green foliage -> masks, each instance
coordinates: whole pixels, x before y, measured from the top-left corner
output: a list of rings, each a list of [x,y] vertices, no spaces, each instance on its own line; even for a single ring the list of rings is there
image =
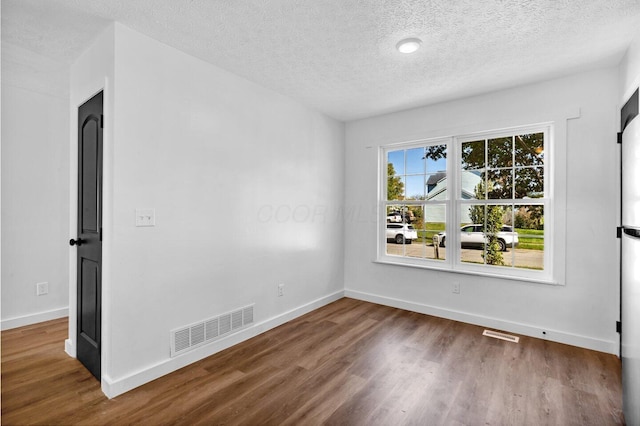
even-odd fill
[[[463,169],[470,170],[474,170],[481,169],[485,167],[485,140],[480,140],[478,141],[466,142],[462,144],[462,165]]]
[[[516,210],[514,221],[514,226],[517,228],[521,228],[529,230],[544,230],[543,210],[543,206],[522,206]]]
[[[487,196],[481,198],[502,199],[520,199],[525,197],[536,198],[542,196],[544,189],[544,140],[544,133],[538,133],[466,142],[462,144],[462,169],[467,170],[477,170],[483,172],[483,179],[486,175],[488,181]]]
[[[543,145],[544,133],[537,133],[535,134],[527,134],[491,139],[466,142],[462,144],[462,163],[463,169],[470,170],[475,170],[487,168],[524,167],[542,166],[544,164]],[[515,165],[513,161],[515,157]]]
[[[484,224],[485,209],[483,205],[475,205],[471,207],[470,206],[469,211],[471,222],[477,224]],[[475,188],[475,199],[485,199],[485,190],[484,179],[483,175],[481,180]]]
[[[414,222],[420,228],[422,228],[423,224],[423,208],[420,206],[412,206],[408,208],[410,213],[410,217],[413,217],[412,222]]]
[[[395,170],[392,163],[388,163],[387,174],[387,200],[402,200],[404,191],[404,184],[400,177],[395,175]]]
[[[446,158],[446,145],[442,144],[444,145],[435,145],[429,146],[425,148],[425,157],[423,158],[427,158],[436,161],[441,158]]]
[[[480,205],[476,205],[469,208],[471,221],[476,224],[484,224],[484,233],[487,240],[483,254],[486,263],[490,265],[504,265],[504,261],[498,240],[498,234],[501,230],[503,225],[503,216],[504,212],[502,206]],[[484,177],[478,184],[475,189],[475,199],[486,199]]]
[[[503,209],[499,206],[487,206],[486,222],[484,224],[484,231],[487,242],[483,255],[487,264],[492,265],[504,265],[504,261],[498,240],[497,234],[500,232],[503,225],[502,216],[503,218]]]

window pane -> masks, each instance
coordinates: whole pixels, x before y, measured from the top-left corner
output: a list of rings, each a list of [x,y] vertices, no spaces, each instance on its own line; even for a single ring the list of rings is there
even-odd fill
[[[518,241],[518,247],[514,252],[514,264],[517,268],[541,270],[544,269],[544,251],[545,247],[544,240],[544,207],[540,205],[516,205],[514,211],[514,229],[517,233]]]
[[[513,165],[512,156],[512,148],[513,146],[512,137],[505,137],[501,138],[493,139],[488,140],[488,167],[493,168],[499,168],[510,167]]]
[[[468,170],[483,169],[485,166],[485,140],[480,140],[476,141],[462,143],[462,151],[461,166],[463,170]]]
[[[484,237],[482,231],[485,213],[485,205],[461,206],[461,221],[459,231],[460,247],[459,245],[461,262],[469,263],[484,264],[483,255]]]
[[[433,145],[425,148],[426,168],[426,173],[433,173],[446,172],[446,160],[447,156],[446,145]]]
[[[387,155],[387,163],[390,164],[393,169],[393,174],[401,175],[405,174],[404,171],[404,150],[397,150],[395,151],[389,151]]]
[[[406,150],[406,174],[425,174],[425,153],[424,148],[415,148]]]
[[[463,206],[461,210],[461,222],[460,238],[461,262],[476,263],[499,266],[512,266],[514,257],[513,252],[513,246],[517,244],[517,237],[512,226],[513,220],[513,211],[511,206],[495,205],[479,205]]]
[[[404,256],[424,259],[441,260],[445,260],[445,248],[439,246],[440,237],[437,233],[444,232],[446,213],[446,208],[444,204],[428,204],[421,206],[414,206],[408,207],[412,214],[413,224],[417,234],[417,238],[412,240],[410,244],[405,244],[404,251]],[[388,248],[387,252],[394,249]]]
[[[483,168],[479,170],[467,171],[461,171],[461,199],[485,199],[486,197],[484,181],[485,172]]]
[[[484,205],[477,204],[479,205],[466,205],[461,207],[461,227],[472,224],[484,224],[484,212],[485,208]]]
[[[415,176],[410,175],[405,177],[405,199],[412,200],[421,200],[425,199],[425,188],[426,190],[425,176],[421,175]]]
[[[442,260],[446,260],[446,245],[444,241],[446,238],[445,232],[446,212],[446,205],[430,204],[423,207],[424,215],[422,222],[422,238],[424,242],[425,250],[425,257],[429,259]]]
[[[544,133],[537,133],[533,134],[516,135],[514,142],[514,146],[516,166],[531,166],[542,165],[544,161]]]
[[[513,228],[505,229],[505,221],[510,223],[512,215],[510,206],[487,205],[486,208],[486,214],[484,220],[484,237],[485,243],[483,249],[483,257],[485,264],[497,266],[508,266],[510,262],[508,263],[509,257],[506,253],[509,247],[513,246]]]
[[[539,198],[543,196],[544,192],[544,171],[543,167],[529,167],[527,168],[516,168],[515,173],[515,198]]]
[[[388,164],[387,191],[387,200],[400,200],[404,199],[405,185],[404,180],[401,176],[393,175],[393,170],[390,162]]]
[[[501,238],[506,244],[505,252],[503,256],[504,260],[506,266],[514,266],[517,252],[518,240],[518,236],[517,231],[514,226],[514,210],[513,206],[503,206],[504,213],[503,216],[503,225],[500,232]]]
[[[405,221],[404,217],[403,212],[405,208],[403,205],[387,205],[387,213],[386,219],[387,223],[401,223]]]
[[[489,199],[511,199],[513,192],[513,184],[512,169],[507,169],[505,170],[491,170],[488,172],[487,193]]]
[[[445,171],[440,173],[432,174],[426,176],[426,200],[447,200],[447,180]]]
[[[408,248],[415,240],[417,243],[418,233],[412,223],[416,220],[414,213],[413,207],[409,207],[404,205],[388,205],[386,208],[387,217],[386,218],[386,252],[388,255],[403,256],[407,255]]]
[[[400,239],[398,240],[400,244],[396,244],[396,235],[402,235],[402,231],[404,223],[404,219],[402,216],[403,205],[388,205],[386,208],[386,253],[389,255],[395,255],[400,256],[404,255],[404,242]]]

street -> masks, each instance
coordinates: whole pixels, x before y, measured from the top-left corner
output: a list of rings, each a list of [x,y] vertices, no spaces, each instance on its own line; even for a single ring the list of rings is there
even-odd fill
[[[447,249],[442,247],[437,247],[437,258],[436,255],[436,248],[430,242],[427,244],[416,242],[404,245],[387,242],[386,246],[388,255],[392,255],[431,259],[446,259]],[[506,252],[502,252],[505,267],[514,265],[519,268],[534,269],[543,269],[544,257],[544,250],[514,249],[509,248]],[[461,250],[461,258],[462,262],[477,263],[484,263],[482,256],[483,249],[469,249],[465,248]]]

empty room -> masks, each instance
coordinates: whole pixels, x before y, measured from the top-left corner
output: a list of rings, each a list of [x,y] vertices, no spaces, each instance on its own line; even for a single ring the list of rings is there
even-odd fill
[[[364,0],[1,0],[1,396],[2,424],[478,425],[640,425],[640,4],[637,0],[527,1]]]

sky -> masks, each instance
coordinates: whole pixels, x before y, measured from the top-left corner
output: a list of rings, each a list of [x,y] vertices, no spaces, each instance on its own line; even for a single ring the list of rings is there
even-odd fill
[[[403,182],[405,186],[405,197],[407,198],[426,195],[426,182],[431,174],[442,172],[446,172],[446,158],[441,158],[436,161],[428,158],[424,160],[425,150],[424,146],[410,149],[393,151],[388,151],[387,161],[392,164],[397,175],[401,176]]]

